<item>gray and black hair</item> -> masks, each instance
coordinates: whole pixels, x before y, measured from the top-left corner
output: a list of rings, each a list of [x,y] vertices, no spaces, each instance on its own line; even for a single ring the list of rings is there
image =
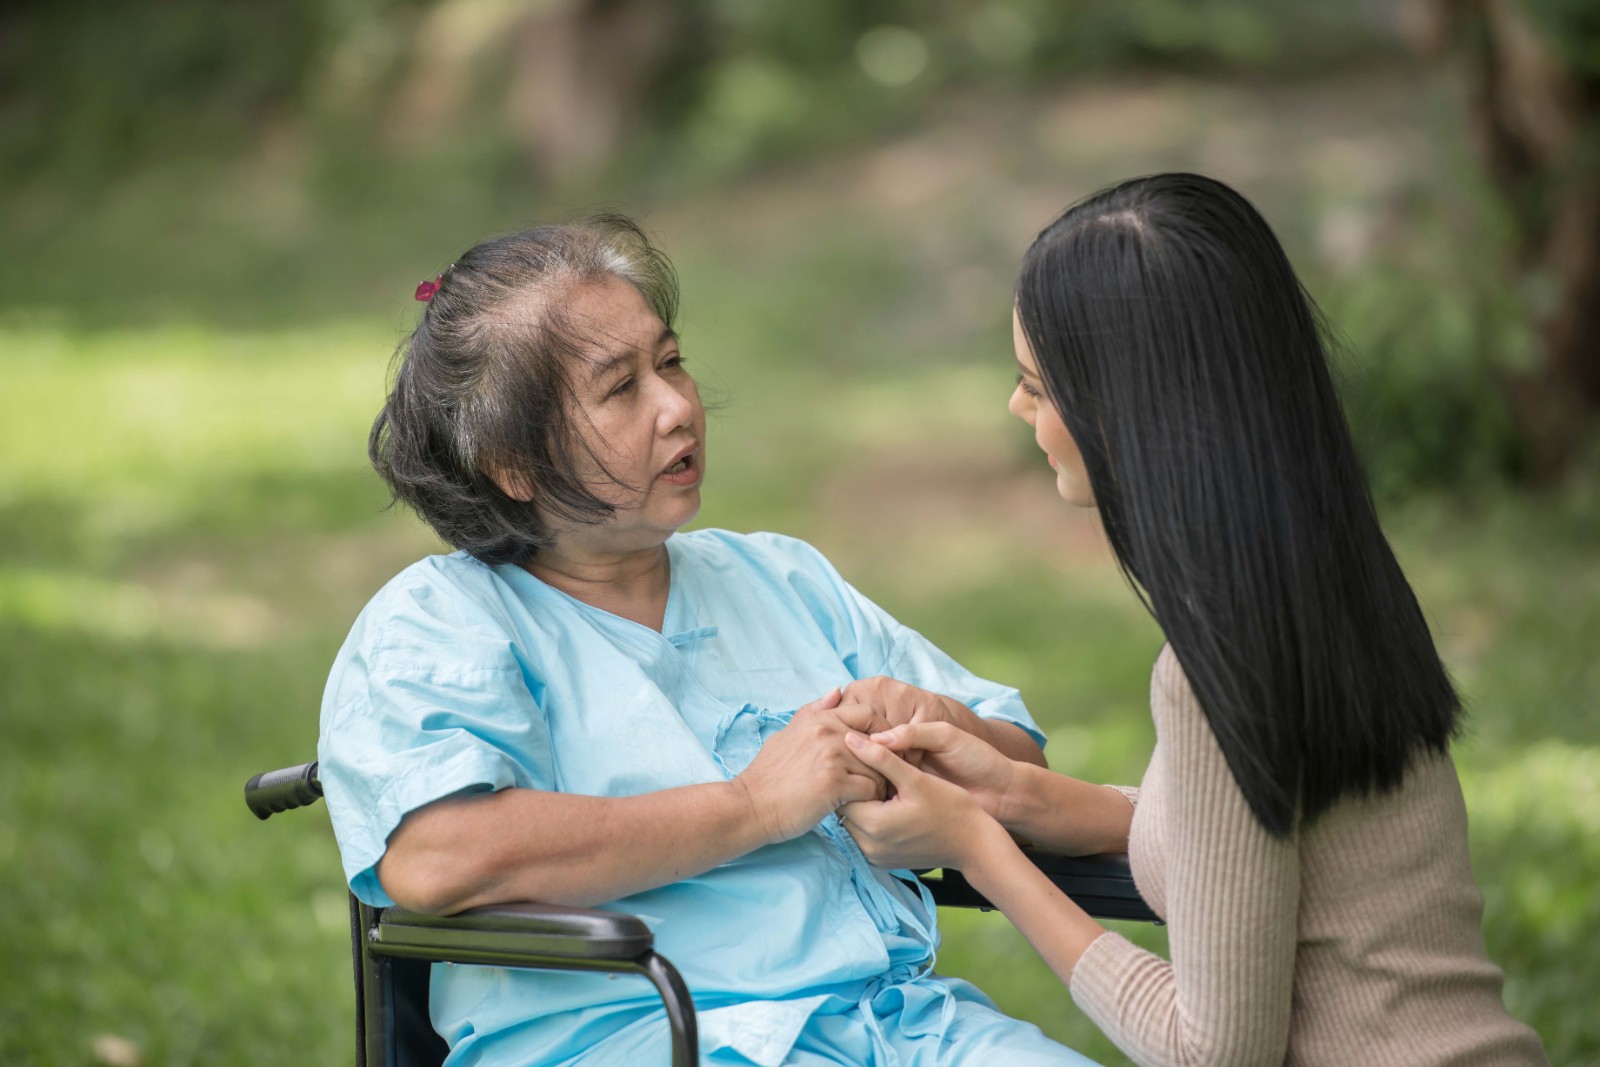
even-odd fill
[[[397,351],[391,390],[369,436],[369,458],[396,500],[407,504],[447,543],[488,564],[523,563],[551,541],[548,519],[592,524],[605,521],[615,510],[581,476],[573,460],[582,453],[598,460],[578,432],[571,374],[586,340],[564,308],[573,286],[615,277],[631,283],[670,330],[677,312],[678,282],[671,263],[634,220],[605,213],[574,223],[542,226],[486,240],[466,251],[442,276],[415,329]],[[517,499],[502,486],[526,486],[531,499]]]

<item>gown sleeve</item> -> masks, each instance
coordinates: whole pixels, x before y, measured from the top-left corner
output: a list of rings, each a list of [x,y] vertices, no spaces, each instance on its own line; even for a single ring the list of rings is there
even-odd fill
[[[1088,947],[1071,975],[1070,988],[1075,1003],[1135,1062],[1143,1066],[1225,1064],[1235,1067],[1283,1063],[1288,1042],[1299,902],[1299,856],[1296,841],[1275,839],[1255,820],[1169,647],[1156,669],[1151,700],[1162,754],[1156,770],[1164,776],[1161,837],[1165,859],[1170,962],[1137,947],[1116,933],[1103,933]]]
[[[393,904],[374,872],[390,835],[408,813],[436,800],[465,791],[492,791],[511,786],[552,790],[554,774],[548,726],[536,695],[536,684],[507,627],[496,618],[493,606],[447,575],[420,563],[392,582],[365,609],[337,657],[324,696],[318,752],[319,772],[349,884],[357,896],[375,907]]]

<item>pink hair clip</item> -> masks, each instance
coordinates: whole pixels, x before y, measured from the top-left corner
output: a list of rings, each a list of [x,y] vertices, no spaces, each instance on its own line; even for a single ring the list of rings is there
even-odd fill
[[[431,281],[424,280],[418,284],[414,294],[414,299],[423,302],[429,302],[440,290],[443,273],[442,272]]]

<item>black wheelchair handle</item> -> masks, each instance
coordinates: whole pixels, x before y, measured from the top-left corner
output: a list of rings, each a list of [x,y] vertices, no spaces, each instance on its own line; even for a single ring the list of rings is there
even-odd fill
[[[250,810],[262,821],[274,814],[314,804],[323,794],[321,784],[317,776],[318,762],[313,762],[254,775],[245,785],[245,801]]]

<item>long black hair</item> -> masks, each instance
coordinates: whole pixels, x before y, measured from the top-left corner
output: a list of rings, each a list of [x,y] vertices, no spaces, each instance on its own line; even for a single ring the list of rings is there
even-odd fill
[[[1038,236],[1025,257],[1016,292],[1018,313],[1049,395],[1080,450],[1111,547],[1121,567],[1164,631],[1250,808],[1267,831],[1284,838],[1344,797],[1393,789],[1420,750],[1447,751],[1461,708],[1416,600],[1381,530],[1327,365],[1327,330],[1266,221],[1240,194],[1214,179],[1179,173],[1133,178],[1073,205]]]

